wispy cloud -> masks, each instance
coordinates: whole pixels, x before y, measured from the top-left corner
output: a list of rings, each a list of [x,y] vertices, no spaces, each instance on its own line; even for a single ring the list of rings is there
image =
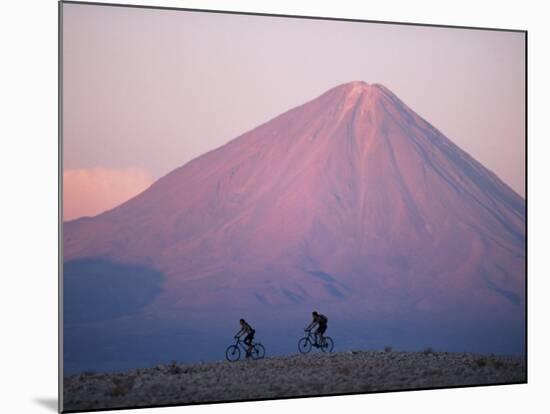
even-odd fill
[[[72,169],[64,171],[63,178],[63,207],[64,221],[75,219],[84,216],[93,216],[117,206],[148,188],[154,181],[153,177],[145,170],[136,168],[118,169],[112,169],[99,167],[90,169]]]

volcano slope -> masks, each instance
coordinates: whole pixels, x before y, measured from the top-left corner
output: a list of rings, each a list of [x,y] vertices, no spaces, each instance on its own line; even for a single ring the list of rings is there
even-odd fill
[[[236,318],[245,316],[270,343],[272,352],[286,353],[296,346],[283,338],[299,335],[313,308],[329,315],[329,327],[341,348],[390,345],[405,347],[434,346],[446,350],[523,354],[525,333],[525,201],[495,175],[445,137],[382,85],[351,82],[331,89],[315,99],[289,111],[167,174],[138,196],[105,213],[64,223],[63,242],[65,269],[65,297],[98,297],[84,306],[80,300],[65,308],[66,330],[70,338],[65,357],[76,363],[95,353],[99,359],[120,359],[122,350],[100,353],[114,342],[127,353],[136,346],[135,338],[164,337],[145,351],[151,359],[141,363],[178,359],[176,348],[190,358],[210,359],[237,328]],[[104,339],[99,346],[83,346],[78,337],[92,331],[89,341]],[[192,335],[203,347],[186,345],[185,335]],[[96,318],[94,308],[115,309]],[[104,292],[113,283],[109,296]],[[177,339],[175,333],[188,332]]]

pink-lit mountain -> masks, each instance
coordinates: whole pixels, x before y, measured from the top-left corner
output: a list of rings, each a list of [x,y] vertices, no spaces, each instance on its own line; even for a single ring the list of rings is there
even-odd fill
[[[333,88],[315,99],[289,111],[167,174],[138,196],[99,216],[67,222],[64,226],[64,261],[82,258],[104,258],[115,262],[138,264],[158,270],[165,275],[162,293],[155,299],[150,309],[197,310],[312,305],[336,308],[351,314],[392,315],[431,314],[476,317],[523,318],[525,275],[525,201],[495,175],[455,145],[382,85],[353,82]]]

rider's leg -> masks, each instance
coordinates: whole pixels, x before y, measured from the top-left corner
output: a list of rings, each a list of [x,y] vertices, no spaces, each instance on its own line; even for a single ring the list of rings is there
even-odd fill
[[[319,344],[322,346],[324,345],[325,339],[324,334],[326,330],[326,327],[322,327],[319,332],[320,340]]]
[[[247,350],[246,355],[247,358],[251,356],[252,346],[252,338],[249,336],[247,336],[244,342],[247,346]]]

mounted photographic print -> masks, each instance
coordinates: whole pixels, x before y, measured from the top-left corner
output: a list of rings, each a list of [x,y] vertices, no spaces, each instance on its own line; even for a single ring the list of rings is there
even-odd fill
[[[60,2],[61,160],[62,220],[60,224],[60,388],[63,412],[211,403],[519,383],[526,383],[526,31],[148,7]]]

